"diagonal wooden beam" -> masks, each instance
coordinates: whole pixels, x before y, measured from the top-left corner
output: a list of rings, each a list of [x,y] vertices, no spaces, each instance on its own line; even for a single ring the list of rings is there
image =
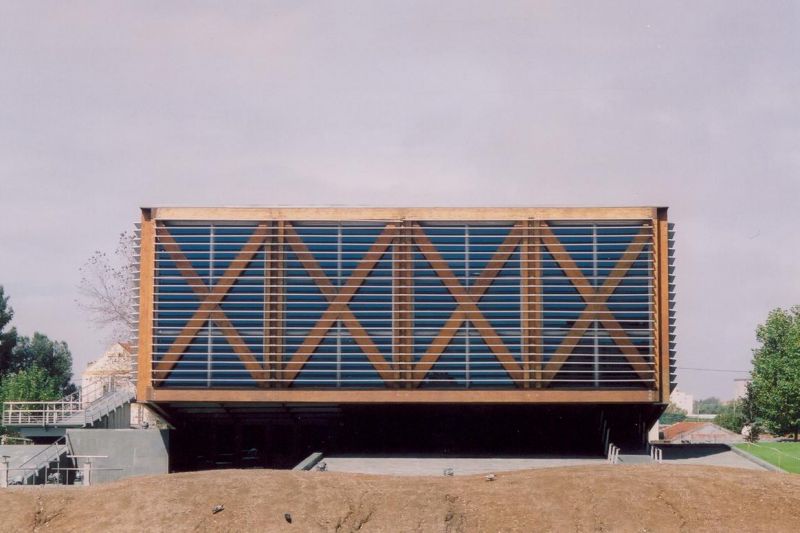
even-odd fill
[[[523,378],[522,368],[507,349],[503,341],[479,309],[477,303],[514,252],[522,237],[522,226],[515,225],[501,244],[474,284],[468,290],[463,287],[436,248],[419,225],[415,224],[412,229],[414,239],[423,255],[457,302],[458,307],[451,315],[414,368],[414,382],[417,387],[437,361],[465,320],[470,320],[482,336],[487,345],[509,374],[512,380],[519,384]]]
[[[551,381],[571,355],[586,330],[596,321],[601,323],[605,329],[620,330],[620,334],[612,339],[642,379],[648,379],[650,375],[646,368],[641,368],[648,363],[629,338],[624,330],[611,313],[606,303],[643,250],[650,242],[646,229],[642,229],[634,238],[601,287],[597,289],[588,281],[569,253],[546,224],[539,228],[543,243],[576,289],[587,304],[584,310],[568,332],[542,373],[542,379],[546,382]]]
[[[321,342],[324,336],[339,319],[351,333],[354,339],[383,380],[388,383],[392,378],[393,370],[390,363],[383,356],[369,335],[347,305],[364,282],[396,237],[397,229],[395,225],[388,224],[367,251],[344,285],[338,290],[331,282],[313,255],[303,241],[288,223],[286,229],[286,240],[303,266],[315,282],[328,301],[329,305],[301,344],[286,364],[282,378],[288,382],[293,381]]]
[[[261,376],[263,369],[225,314],[219,305],[230,290],[238,277],[247,267],[268,237],[265,224],[260,224],[228,267],[217,284],[210,288],[202,281],[180,247],[168,231],[162,231],[158,236],[158,242],[170,256],[181,274],[195,293],[201,296],[202,300],[197,310],[184,327],[168,350],[154,366],[154,376],[161,380],[166,379],[199,331],[210,320],[217,325],[252,377],[262,386]]]

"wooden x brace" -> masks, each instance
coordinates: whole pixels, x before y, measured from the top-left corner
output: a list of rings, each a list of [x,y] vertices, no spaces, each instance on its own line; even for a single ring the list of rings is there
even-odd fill
[[[475,326],[488,346],[512,379],[519,386],[524,378],[522,369],[503,341],[480,310],[477,304],[496,276],[517,248],[522,237],[522,226],[518,224],[514,226],[475,282],[469,289],[465,289],[420,226],[415,224],[412,228],[414,239],[427,261],[457,302],[457,307],[421,359],[414,367],[414,385],[418,386],[438,360],[462,324],[468,320]]]
[[[389,247],[396,235],[397,229],[395,225],[387,225],[368,250],[344,285],[337,290],[307,247],[291,225],[286,223],[286,241],[291,247],[306,270],[311,276],[328,301],[329,305],[283,369],[283,380],[288,383],[294,380],[297,375],[322,341],[324,336],[339,319],[351,333],[354,339],[383,380],[388,384],[393,378],[394,370],[350,309],[347,305]]]
[[[202,301],[198,309],[184,327],[168,350],[154,366],[154,385],[160,385],[169,375],[199,331],[208,322],[215,323],[257,384],[262,387],[266,386],[264,380],[266,373],[219,305],[235,283],[236,279],[247,267],[269,236],[266,225],[260,224],[236,257],[231,263],[217,283],[209,288],[198,276],[191,263],[182,252],[180,247],[167,230],[159,234],[158,241],[176,264],[177,268],[195,293],[202,296]]]
[[[553,379],[570,356],[586,330],[597,320],[603,327],[619,335],[612,335],[614,342],[631,364],[636,373],[643,379],[653,379],[652,372],[648,367],[650,363],[640,353],[609,309],[606,303],[642,251],[651,242],[645,228],[633,240],[614,267],[601,287],[595,288],[586,278],[569,253],[546,224],[540,228],[543,243],[570,280],[586,303],[586,307],[567,334],[543,370],[542,379],[546,382]]]

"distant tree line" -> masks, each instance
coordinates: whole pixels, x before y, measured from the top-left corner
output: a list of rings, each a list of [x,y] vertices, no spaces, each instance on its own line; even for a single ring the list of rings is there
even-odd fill
[[[32,337],[19,336],[15,328],[10,326],[14,313],[4,289],[0,284],[0,402],[13,401],[49,401],[58,399],[75,391],[75,386],[72,382],[72,357],[66,342],[52,340],[42,333],[35,332]],[[4,430],[0,426],[0,434]]]

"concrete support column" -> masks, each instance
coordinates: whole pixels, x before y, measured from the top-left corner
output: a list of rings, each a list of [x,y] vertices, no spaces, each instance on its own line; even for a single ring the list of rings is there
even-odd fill
[[[91,459],[87,459],[82,468],[83,478],[83,482],[84,486],[91,486],[91,482],[92,464]]]
[[[9,456],[2,456],[2,460],[0,462],[0,488],[4,488],[8,486],[9,464]]]

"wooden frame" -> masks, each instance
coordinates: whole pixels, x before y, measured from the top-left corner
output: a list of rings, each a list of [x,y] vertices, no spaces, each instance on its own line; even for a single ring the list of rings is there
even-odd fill
[[[154,293],[155,239],[155,225],[149,209],[142,209],[140,232],[139,298],[139,324],[137,358],[137,400],[144,401],[150,399],[152,390],[152,361]]]
[[[552,390],[548,389],[508,390],[430,390],[426,389],[346,390],[240,389],[233,390],[217,389],[196,389],[192,390],[170,389],[154,389],[151,401],[160,402],[194,402],[215,403],[219,402],[294,403],[356,404],[363,403],[397,403],[408,404],[431,403],[523,404],[528,403],[548,404],[571,403],[658,403],[658,392],[653,390]]]
[[[399,232],[393,265],[393,341],[395,348],[393,355],[396,368],[396,377],[401,380],[401,387],[411,388],[414,384],[410,381],[412,374],[410,366],[413,361],[413,284],[410,279],[413,269],[412,239],[410,229],[411,225],[407,221],[402,221],[399,226]]]
[[[446,208],[442,207],[422,208],[277,207],[154,207],[149,209],[154,220],[204,221],[211,220],[250,221],[290,220],[299,221],[364,221],[368,220],[397,221],[407,220],[446,221],[466,220],[471,221],[516,221],[532,219],[543,220],[656,220],[658,207],[570,207],[564,208],[478,207]]]
[[[668,232],[666,208],[644,207],[609,208],[143,208],[141,236],[140,312],[138,394],[140,401],[237,401],[411,402],[526,403],[639,402],[652,403],[669,401],[669,351]],[[160,241],[196,294],[202,295],[202,304],[177,338],[186,342],[210,318],[227,338],[245,368],[263,389],[160,389],[152,385],[168,376],[183,353],[179,341],[153,366],[153,291],[156,233],[164,221],[258,221],[258,228],[230,265],[222,278],[235,278],[261,248],[267,256],[265,271],[270,289],[264,295],[264,306],[272,318],[265,323],[264,363],[259,362],[219,307],[229,288],[223,281],[209,288],[198,277],[188,261],[168,235]],[[572,390],[543,388],[554,378],[576,345],[568,337],[578,337],[595,319],[609,329],[622,329],[610,313],[605,301],[646,244],[651,243],[654,250],[656,382],[653,390]],[[380,352],[347,304],[391,244],[402,243],[393,260],[393,272],[408,273],[412,267],[411,245],[417,246],[458,306],[417,364],[413,364],[412,290],[408,282],[392,281],[397,292],[392,303],[394,352],[390,361]],[[389,382],[404,380],[389,390],[285,390],[286,384],[295,378],[330,327],[341,319],[381,378]],[[637,235],[602,287],[591,286],[547,225],[546,221],[581,221],[649,220],[655,235]],[[418,388],[459,328],[469,319],[519,390],[431,390]],[[416,221],[513,221],[514,226],[474,285],[464,288]],[[293,228],[289,221],[384,221],[387,225],[343,287],[335,288]],[[551,360],[544,365],[541,359],[542,298],[534,287],[541,276],[541,250],[548,250],[588,304]],[[293,356],[286,361],[282,343],[284,307],[281,290],[285,246],[292,250],[328,301],[328,307]],[[523,361],[516,360],[476,304],[506,261],[518,249],[526,282],[521,295]],[[636,371],[646,362],[624,333],[616,343]],[[639,371],[641,378],[650,373]]]
[[[657,370],[659,378],[660,402],[668,405],[670,393],[670,321],[669,274],[669,228],[666,208],[659,208],[655,225],[656,231],[656,249],[657,253],[656,266],[657,271],[656,278],[656,297],[658,302],[656,307],[657,342],[658,356]]]

